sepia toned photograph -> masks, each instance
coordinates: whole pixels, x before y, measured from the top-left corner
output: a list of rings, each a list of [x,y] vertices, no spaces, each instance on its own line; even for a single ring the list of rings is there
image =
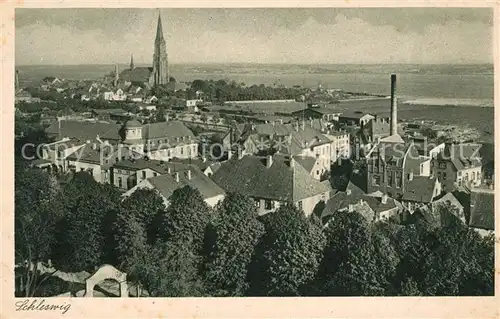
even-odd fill
[[[14,119],[14,282],[17,311],[69,312],[70,304],[52,298],[241,297],[494,296],[495,280],[493,8],[15,8]]]

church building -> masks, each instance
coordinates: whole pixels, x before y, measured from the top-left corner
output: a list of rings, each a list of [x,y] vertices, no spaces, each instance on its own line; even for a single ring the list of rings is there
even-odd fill
[[[119,82],[124,83],[127,85],[133,85],[150,88],[154,87],[154,86],[167,84],[169,79],[168,64],[168,58],[166,46],[166,42],[163,35],[163,31],[161,17],[159,14],[158,18],[156,36],[154,46],[153,62],[152,67],[135,67],[133,59],[133,55],[131,56],[130,67],[124,70],[120,73],[118,78],[115,77],[115,83]],[[115,70],[114,74],[118,74],[118,70]]]

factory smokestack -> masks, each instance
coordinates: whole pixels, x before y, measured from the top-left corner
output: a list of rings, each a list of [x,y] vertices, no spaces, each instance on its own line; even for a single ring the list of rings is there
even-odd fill
[[[393,135],[398,133],[397,126],[397,108],[396,87],[396,74],[391,74],[391,114],[390,131],[390,135]]]

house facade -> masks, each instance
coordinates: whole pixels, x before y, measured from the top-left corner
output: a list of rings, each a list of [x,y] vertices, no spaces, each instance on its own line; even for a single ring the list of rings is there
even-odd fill
[[[453,191],[457,186],[476,187],[480,186],[482,183],[482,163],[481,158],[479,155],[480,144],[446,144],[442,151],[435,155],[431,163],[431,173],[439,179],[446,191]]]

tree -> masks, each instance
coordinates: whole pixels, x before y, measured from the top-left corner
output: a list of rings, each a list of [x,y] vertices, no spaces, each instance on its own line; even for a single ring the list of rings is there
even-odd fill
[[[39,262],[47,261],[50,257],[55,241],[55,231],[56,223],[63,217],[62,195],[60,187],[55,178],[40,170],[18,168],[15,173],[15,261],[17,269],[18,279],[16,283],[16,295],[21,295],[27,297],[33,297],[44,280],[52,274],[43,274],[38,270]]]
[[[139,280],[152,297],[196,297],[203,296],[204,292],[204,287],[198,272],[198,266],[201,262],[199,257],[192,251],[188,247],[178,243],[169,243],[165,242],[151,247],[149,251],[145,256],[142,268],[137,272],[139,275]]]
[[[209,222],[210,214],[210,209],[205,202],[200,192],[196,189],[186,186],[185,187],[175,190],[169,199],[169,205],[163,217],[163,229],[159,236],[166,242],[183,244],[190,248],[195,254],[201,255],[204,244],[205,231]]]
[[[87,172],[78,172],[64,190],[66,215],[59,227],[59,244],[55,257],[58,266],[61,270],[76,271],[92,271],[102,263],[108,259],[106,245],[106,238],[112,238],[111,226],[115,218],[120,197],[118,192],[113,186],[98,184]]]
[[[250,293],[255,294],[273,296],[288,296],[301,295],[315,275],[321,261],[325,240],[320,227],[306,218],[303,212],[290,203],[279,208],[276,212],[266,215],[264,220],[266,232],[256,250],[255,262],[251,266],[249,273],[251,284]]]
[[[316,281],[321,284],[321,295],[359,296],[376,295],[385,295],[390,289],[388,274],[393,273],[398,262],[397,257],[390,244],[382,235],[373,235],[367,220],[357,212],[338,211],[334,218],[330,220],[325,229],[327,240],[323,261]]]
[[[165,111],[163,107],[159,107],[157,112],[156,115],[156,122],[166,122]]]
[[[213,243],[209,243],[210,254],[208,263],[206,267],[206,276],[207,280],[212,286],[213,293],[210,295],[231,296],[240,296],[244,294],[248,288],[246,280],[247,272],[255,247],[264,232],[264,227],[257,219],[257,214],[255,205],[253,200],[239,194],[231,193],[216,207],[216,214],[211,224],[212,235],[214,239]]]

